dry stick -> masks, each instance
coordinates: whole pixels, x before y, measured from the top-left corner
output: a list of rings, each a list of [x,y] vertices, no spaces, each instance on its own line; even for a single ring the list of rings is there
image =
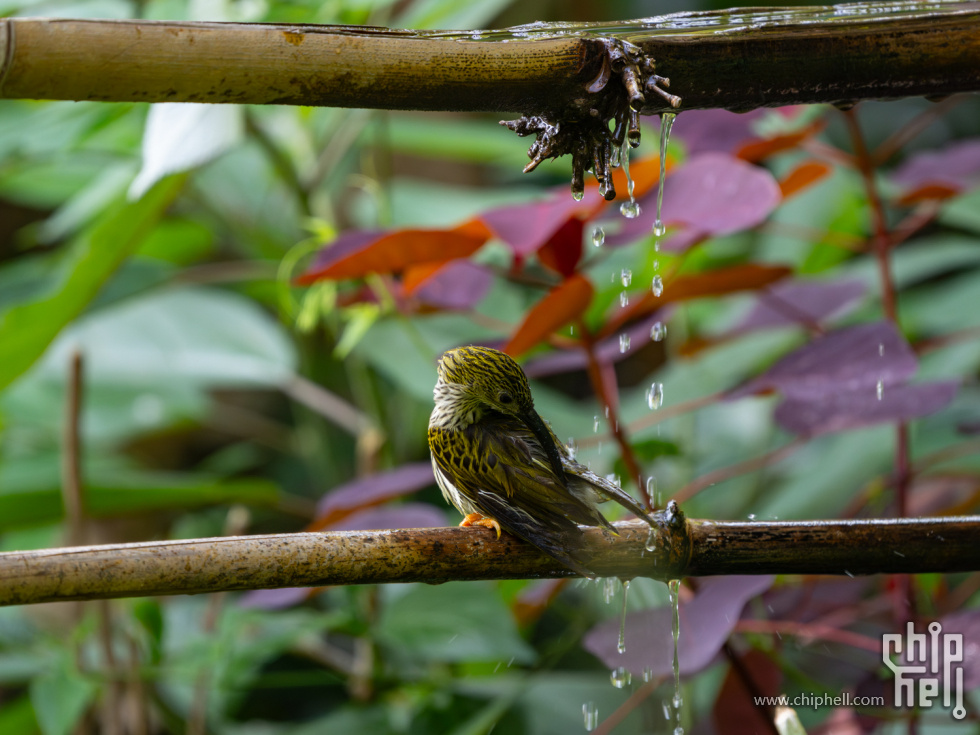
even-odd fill
[[[602,37],[625,38],[656,60],[658,72],[672,78],[671,92],[684,98],[684,109],[719,107],[744,110],[761,106],[950,94],[980,90],[980,9],[970,3],[931,3],[924,9],[908,10],[907,2],[877,3],[874,15],[868,15],[866,3],[809,8],[691,13],[633,22],[555,27],[551,38],[548,26],[498,43],[499,35],[447,34],[336,26],[8,18],[0,20],[0,97],[114,101],[174,101],[285,104],[392,109],[538,112],[568,108],[601,70]],[[651,114],[668,109],[666,102],[650,92],[643,113]]]
[[[546,554],[506,534],[498,540],[491,529],[439,528],[403,530],[281,534],[140,543],[0,553],[0,606],[61,600],[204,593],[232,590],[377,583],[571,577],[576,575]],[[980,516],[923,519],[829,520],[798,522],[714,522],[677,517],[678,523],[659,530],[654,553],[646,550],[650,528],[640,520],[617,523],[618,537],[607,537],[598,529],[584,529],[588,566],[600,576],[672,578],[738,574],[862,574],[980,571]]]

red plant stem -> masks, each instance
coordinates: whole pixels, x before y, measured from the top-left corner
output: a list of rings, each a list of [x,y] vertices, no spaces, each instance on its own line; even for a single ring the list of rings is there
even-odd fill
[[[787,634],[797,638],[837,642],[881,655],[881,640],[827,625],[816,623],[805,623],[788,620],[756,620],[748,619],[739,621],[735,627],[736,632],[747,633]]]
[[[616,401],[617,390],[615,384],[615,372],[612,373],[612,385],[607,384],[608,375],[596,356],[594,337],[588,329],[583,320],[577,325],[581,335],[581,344],[586,354],[588,362],[588,374],[593,388],[600,402],[607,410],[607,418],[612,436],[619,446],[621,455],[629,475],[636,483],[645,508],[650,511],[655,509],[652,500],[647,493],[642,478],[642,470],[619,419]]]
[[[861,174],[872,215],[874,234],[874,251],[881,281],[883,309],[888,319],[897,324],[897,312],[896,291],[890,268],[889,253],[891,237],[887,225],[884,208],[874,177],[875,161],[867,149],[854,109],[843,112],[844,119],[849,131],[854,151],[855,162]],[[905,517],[908,508],[909,458],[908,427],[906,422],[897,422],[896,427],[895,464],[895,496],[896,514],[900,517]],[[896,585],[895,617],[898,624],[912,620],[915,610],[912,580],[909,575],[896,575]],[[914,720],[910,720],[910,730],[914,727]]]

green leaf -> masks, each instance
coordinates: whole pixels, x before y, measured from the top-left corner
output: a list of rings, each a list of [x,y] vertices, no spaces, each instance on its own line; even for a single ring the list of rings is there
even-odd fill
[[[0,390],[9,385],[35,362],[63,327],[82,312],[108,278],[138,245],[173,200],[183,185],[183,179],[178,177],[163,182],[137,202],[118,205],[74,241],[64,266],[62,278],[54,292],[13,307],[0,316]]]
[[[34,710],[29,697],[25,695],[12,701],[5,702],[0,711],[0,733],[7,735],[36,735],[41,732]]]
[[[43,735],[69,735],[78,720],[95,697],[98,688],[94,682],[83,677],[76,669],[65,662],[62,666],[35,679],[30,685],[30,697]]]
[[[446,583],[436,587],[420,585],[410,587],[407,593],[385,606],[376,632],[380,640],[409,659],[435,661],[505,661],[512,659],[520,663],[534,663],[536,656],[534,650],[521,638],[513,618],[491,583]]]

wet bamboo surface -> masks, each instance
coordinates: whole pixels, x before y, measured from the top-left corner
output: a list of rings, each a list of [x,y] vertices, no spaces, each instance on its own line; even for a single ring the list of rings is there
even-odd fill
[[[671,92],[683,97],[683,109],[715,107],[744,110],[762,106],[930,95],[937,96],[980,90],[980,3],[972,2],[848,3],[830,7],[687,13],[615,24],[553,24],[498,31],[446,33],[396,31],[367,27],[14,18],[0,19],[0,97],[75,100],[284,104],[388,109],[523,112],[561,110],[577,97],[599,69],[602,37],[626,39],[657,60],[658,72],[672,78]],[[663,101],[649,94],[645,114],[667,108]]]
[[[229,590],[403,582],[438,583],[455,580],[570,577],[575,574],[531,546],[505,534],[499,541],[491,530],[480,528],[438,528],[410,530],[280,534],[51,549],[0,554],[0,606],[55,601],[216,592]],[[839,575],[980,571],[980,516],[966,517],[859,521],[837,520],[802,522],[720,522],[681,518],[658,534],[649,552],[649,527],[638,521],[618,523],[619,537],[606,537],[597,530],[589,530],[590,567],[600,576],[671,578],[737,574],[820,574]]]

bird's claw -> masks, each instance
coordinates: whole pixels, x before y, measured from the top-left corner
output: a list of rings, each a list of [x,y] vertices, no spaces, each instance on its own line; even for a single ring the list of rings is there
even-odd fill
[[[478,513],[470,513],[465,516],[462,522],[459,523],[459,527],[481,526],[495,529],[498,540],[501,535],[501,526],[496,520],[484,516]]]

